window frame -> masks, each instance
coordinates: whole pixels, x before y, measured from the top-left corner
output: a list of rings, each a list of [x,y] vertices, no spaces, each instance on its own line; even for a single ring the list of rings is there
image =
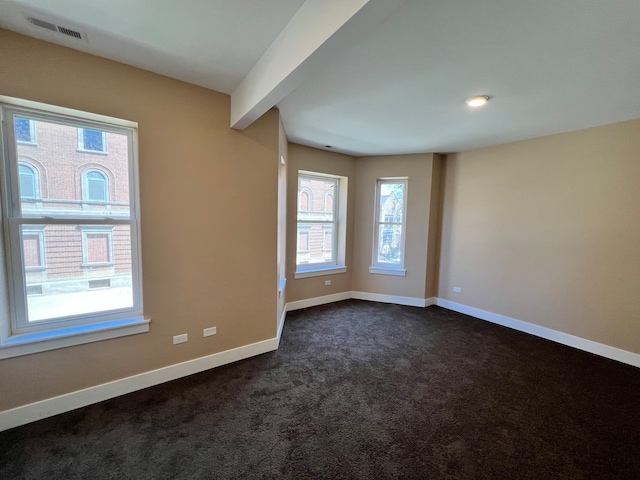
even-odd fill
[[[294,274],[295,279],[324,275],[345,273],[347,271],[346,262],[347,197],[348,193],[348,178],[343,176],[303,170],[299,170],[297,177],[296,230],[296,266]],[[300,227],[312,224],[322,224],[331,225],[333,230],[332,241],[333,260],[315,263],[298,263],[297,258],[299,235]],[[313,180],[324,181],[331,180],[336,182],[333,194],[333,220],[329,221],[317,220],[299,220],[298,212],[311,212],[313,208],[312,202],[313,194],[306,188],[301,188],[301,181],[304,177]],[[300,211],[300,200],[302,192],[307,192],[309,196],[309,210]],[[324,196],[321,200],[323,204],[322,209],[326,213],[326,202]],[[322,249],[324,257],[324,249],[325,229],[323,229]],[[309,249],[311,247],[311,238],[308,234]]]
[[[30,139],[28,141],[24,140],[19,140],[16,136],[16,141],[21,144],[26,145],[37,145],[35,122],[31,119],[23,117],[19,117],[26,120],[29,122]],[[15,129],[15,125],[14,123],[14,127]]]
[[[82,238],[81,242],[82,244],[82,268],[103,267],[112,267],[115,265],[113,239],[113,226],[110,227],[101,225],[96,225],[90,226],[84,225],[80,227]],[[89,259],[89,245],[88,236],[93,234],[102,234],[107,235],[108,261],[104,262],[91,262]]]
[[[405,254],[407,215],[408,193],[408,177],[383,177],[376,180],[375,194],[374,223],[373,221],[372,264],[368,271],[373,274],[378,274],[402,276],[406,276],[405,261]],[[402,221],[400,222],[381,221],[380,219],[382,206],[381,202],[382,198],[382,186],[386,184],[403,184]],[[379,248],[380,228],[385,225],[397,225],[401,227],[400,252],[400,264],[379,261]]]
[[[18,159],[18,177],[20,193],[20,197],[32,201],[36,201],[41,198],[40,183],[40,175],[39,171],[36,167],[29,163],[23,160]],[[23,196],[21,189],[21,177],[20,168],[24,167],[30,170],[33,176],[33,183],[34,195],[33,197]]]
[[[47,269],[46,256],[45,228],[40,226],[30,225],[25,225],[24,228],[28,235],[36,236],[38,238],[39,250],[39,261],[40,265],[36,266],[28,266],[24,263],[25,273],[35,271],[43,271]]]
[[[110,203],[110,186],[109,175],[104,171],[96,167],[92,167],[85,170],[82,174],[82,192],[83,202],[87,202],[106,205]],[[104,182],[104,200],[98,200],[90,198],[90,194],[89,175],[92,173],[97,173],[103,178]]]
[[[102,136],[102,143],[103,149],[101,150],[89,149],[85,147],[84,138],[84,132],[87,128],[82,127],[78,127],[77,136],[78,134],[78,145],[77,150],[84,153],[101,154],[108,154],[107,139],[107,131],[90,128],[88,130],[93,130],[101,132]]]
[[[0,158],[3,167],[0,179],[0,208],[3,233],[0,237],[0,359],[38,352],[149,331],[149,320],[144,318],[143,312],[141,251],[139,231],[140,226],[137,143],[137,123],[125,120],[0,95],[0,118],[2,122]],[[130,209],[127,216],[119,215],[115,212],[109,216],[88,214],[80,210],[77,215],[51,216],[21,211],[19,164],[18,151],[13,120],[16,116],[27,117],[33,120],[57,123],[78,128],[86,128],[126,135],[128,139],[128,169]],[[93,226],[128,225],[131,233],[132,307],[42,320],[29,324],[26,311],[27,300],[25,271],[21,237],[23,227],[34,225],[71,225]]]

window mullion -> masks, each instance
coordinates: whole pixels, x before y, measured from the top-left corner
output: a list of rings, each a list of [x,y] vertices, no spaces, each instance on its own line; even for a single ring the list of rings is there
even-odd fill
[[[86,218],[80,217],[65,218],[55,217],[11,217],[10,220],[18,222],[25,225],[135,225],[135,220],[129,218],[125,219],[114,217],[99,217],[101,218],[91,217]]]

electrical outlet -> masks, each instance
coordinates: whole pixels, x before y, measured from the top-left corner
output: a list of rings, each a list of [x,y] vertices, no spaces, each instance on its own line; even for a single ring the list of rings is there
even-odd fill
[[[203,329],[203,337],[207,337],[209,336],[216,335],[217,333],[217,327],[211,327]]]
[[[324,284],[326,285],[324,286],[328,286],[331,285],[331,280],[325,280]]]
[[[461,293],[461,288],[459,287],[453,287],[453,291],[456,293]]]
[[[186,334],[175,335],[173,338],[173,342],[174,346],[176,344],[184,343],[188,341],[188,334],[184,333]]]

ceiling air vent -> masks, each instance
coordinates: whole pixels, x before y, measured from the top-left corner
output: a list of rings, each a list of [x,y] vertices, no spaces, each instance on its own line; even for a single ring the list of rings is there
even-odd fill
[[[63,34],[79,39],[82,39],[82,35],[80,32],[63,27],[59,26],[58,27],[58,31]]]
[[[26,19],[32,24],[39,27],[44,28],[57,33],[70,37],[81,40],[88,41],[87,38],[86,33],[82,32],[69,28],[54,24],[54,23],[31,16],[25,15]]]
[[[34,25],[51,30],[55,32],[57,31],[57,26],[49,22],[32,17],[27,17],[27,20],[30,22]]]

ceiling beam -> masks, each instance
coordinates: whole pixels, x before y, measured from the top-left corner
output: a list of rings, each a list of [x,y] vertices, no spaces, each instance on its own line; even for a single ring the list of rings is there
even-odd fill
[[[314,73],[329,65],[340,53],[348,48],[377,26],[407,0],[307,0],[234,91],[231,96],[231,128],[242,130],[284,98]]]

